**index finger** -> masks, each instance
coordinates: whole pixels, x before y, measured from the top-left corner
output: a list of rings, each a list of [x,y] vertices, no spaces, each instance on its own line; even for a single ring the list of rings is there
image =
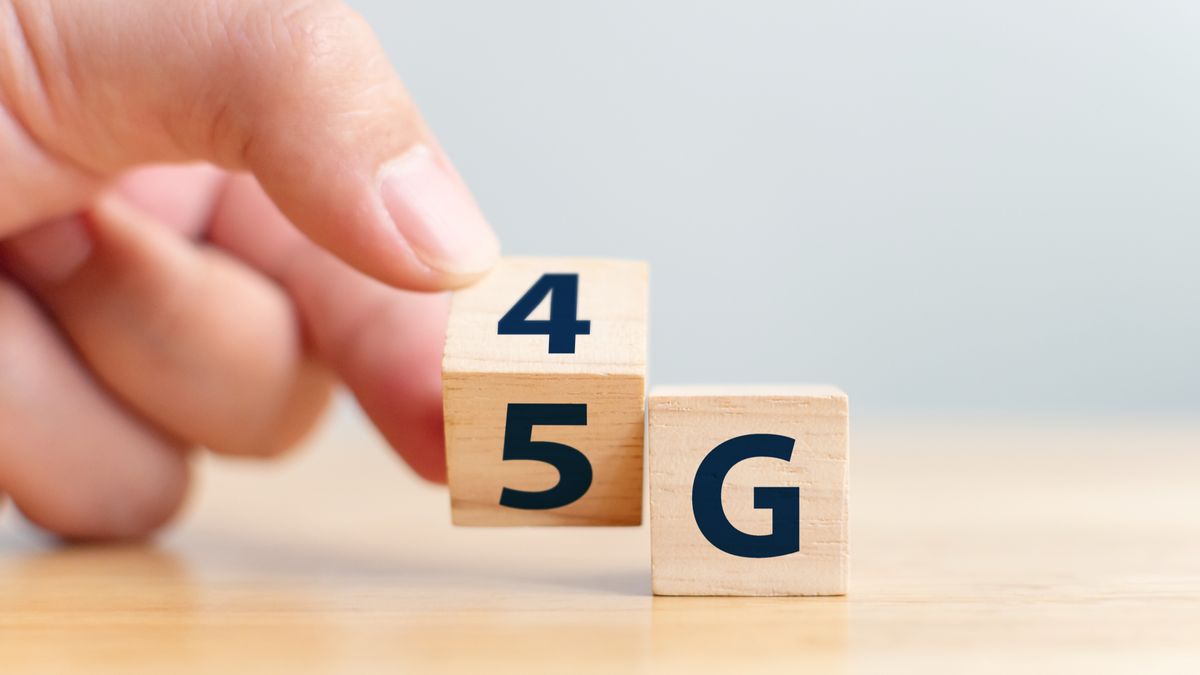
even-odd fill
[[[0,109],[19,122],[14,133],[0,133],[0,175],[19,175],[29,165],[42,167],[33,179],[0,183],[0,205],[60,204],[64,180],[78,193],[88,178],[101,180],[129,166],[154,161],[207,160],[227,168],[251,170],[276,204],[309,238],[367,274],[399,287],[429,290],[462,286],[486,271],[498,257],[498,242],[464,183],[445,156],[394,73],[368,25],[345,5],[335,1],[177,0],[119,3],[84,0],[10,0],[0,13],[0,83]],[[17,222],[0,216],[0,237],[50,214],[25,211]]]

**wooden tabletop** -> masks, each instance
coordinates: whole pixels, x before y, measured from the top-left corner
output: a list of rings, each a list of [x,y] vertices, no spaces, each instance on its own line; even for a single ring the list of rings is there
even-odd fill
[[[336,421],[302,452],[278,464],[206,460],[187,516],[154,546],[60,548],[30,533],[7,509],[0,532],[0,672],[23,673],[74,671],[136,673],[237,672],[474,672],[478,673],[583,672],[1029,672],[1200,672],[1200,421],[1111,420],[854,421],[851,448],[851,582],[847,598],[657,598],[650,596],[648,528],[476,529],[450,527],[446,492],[414,480],[359,421]]]

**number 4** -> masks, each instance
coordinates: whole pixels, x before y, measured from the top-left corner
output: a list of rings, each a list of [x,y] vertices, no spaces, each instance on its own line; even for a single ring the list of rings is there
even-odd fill
[[[590,334],[590,321],[577,319],[579,274],[543,274],[533,286],[526,292],[498,322],[498,335],[549,335],[549,353],[556,354],[575,353],[576,336]],[[550,296],[550,320],[532,320],[528,318],[547,296]]]

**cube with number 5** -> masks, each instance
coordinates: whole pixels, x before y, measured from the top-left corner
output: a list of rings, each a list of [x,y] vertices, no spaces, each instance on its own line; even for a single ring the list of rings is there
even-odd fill
[[[647,266],[641,262],[560,258],[506,258],[478,284],[455,294],[451,304],[443,366],[446,445],[453,523],[460,525],[636,525],[641,523],[647,304]]]

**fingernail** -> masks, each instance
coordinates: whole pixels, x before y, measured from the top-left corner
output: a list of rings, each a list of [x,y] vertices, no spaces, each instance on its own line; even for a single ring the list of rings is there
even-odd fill
[[[83,218],[79,216],[70,216],[38,226],[5,241],[5,257],[12,269],[23,281],[45,285],[59,284],[70,278],[90,257],[94,248],[93,239]]]
[[[499,256],[499,244],[491,228],[465,185],[429,147],[420,144],[384,166],[381,172],[380,189],[383,202],[396,227],[423,263],[435,271],[457,275],[475,275],[489,270]]]

